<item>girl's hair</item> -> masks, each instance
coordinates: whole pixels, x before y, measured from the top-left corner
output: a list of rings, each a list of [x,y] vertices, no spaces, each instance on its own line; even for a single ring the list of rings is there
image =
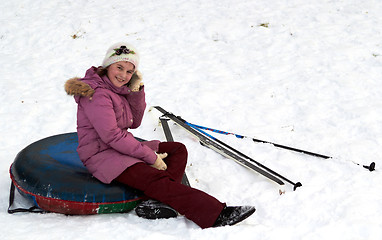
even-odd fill
[[[101,67],[99,67],[97,71],[97,74],[101,77],[105,76],[106,74],[107,76],[107,68]]]

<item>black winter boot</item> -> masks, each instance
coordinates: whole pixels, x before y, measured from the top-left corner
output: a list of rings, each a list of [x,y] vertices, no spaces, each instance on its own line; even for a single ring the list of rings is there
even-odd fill
[[[151,219],[172,218],[177,217],[178,214],[176,210],[167,205],[155,200],[150,199],[144,201],[137,205],[135,209],[135,211],[139,217],[150,219]]]
[[[244,220],[254,213],[256,209],[252,206],[238,206],[234,207],[225,207],[220,214],[215,223],[212,227],[219,227],[227,225],[234,225]]]

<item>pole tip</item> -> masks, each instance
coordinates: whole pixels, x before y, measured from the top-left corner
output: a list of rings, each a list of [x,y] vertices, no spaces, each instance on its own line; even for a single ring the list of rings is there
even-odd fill
[[[368,166],[364,165],[363,167],[369,170],[370,171],[374,171],[375,169],[375,162],[373,162]]]
[[[295,183],[293,190],[295,191],[297,188],[302,186],[303,185],[299,182]]]

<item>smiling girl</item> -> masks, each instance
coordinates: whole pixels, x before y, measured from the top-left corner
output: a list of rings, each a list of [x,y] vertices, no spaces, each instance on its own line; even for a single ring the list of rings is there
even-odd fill
[[[77,149],[80,159],[92,175],[102,182],[107,184],[116,181],[139,190],[145,194],[148,199],[136,207],[136,213],[141,217],[151,219],[175,217],[179,214],[183,215],[203,228],[223,226],[236,224],[249,216],[255,211],[255,207],[230,207],[204,192],[181,184],[187,161],[187,149],[182,143],[174,142],[161,142],[157,140],[140,142],[127,130],[140,126],[146,106],[144,87],[141,74],[138,70],[139,54],[134,47],[126,43],[118,43],[111,46],[108,50],[101,66],[88,69],[84,78],[74,78],[67,81],[64,87],[67,93],[74,96],[78,105],[77,114],[77,130],[79,141],[79,145]]]

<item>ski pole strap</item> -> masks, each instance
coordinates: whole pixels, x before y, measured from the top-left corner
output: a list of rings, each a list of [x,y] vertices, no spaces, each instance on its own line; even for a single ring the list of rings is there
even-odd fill
[[[40,213],[46,213],[46,211],[42,210],[39,208],[35,206],[31,207],[27,209],[21,208],[11,209],[12,206],[14,202],[15,191],[15,187],[13,181],[11,181],[10,193],[9,202],[8,213],[10,214],[22,212]]]

